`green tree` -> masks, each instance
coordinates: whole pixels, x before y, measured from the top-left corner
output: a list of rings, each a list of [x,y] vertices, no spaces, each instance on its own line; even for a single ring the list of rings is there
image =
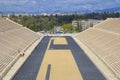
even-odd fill
[[[63,28],[64,33],[68,32],[72,32],[73,31],[73,27],[71,23],[67,23],[69,24],[65,24],[62,26]]]

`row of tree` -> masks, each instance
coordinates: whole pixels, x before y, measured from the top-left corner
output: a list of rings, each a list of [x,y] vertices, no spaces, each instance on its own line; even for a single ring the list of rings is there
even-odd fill
[[[119,17],[120,15],[119,13],[90,13],[88,14],[80,14],[64,15],[58,15],[52,16],[54,15],[48,16],[42,16],[36,15],[38,16],[33,16],[19,15],[20,16],[11,15],[9,18],[17,22],[18,23],[23,24],[21,25],[25,26],[34,31],[44,31],[42,30],[47,31],[53,31],[55,25],[56,26],[62,26],[64,30],[64,32],[70,31],[70,32],[74,31],[78,31],[78,28],[76,28],[74,29],[71,23],[72,23],[73,20],[80,20],[85,19],[83,20],[87,19],[85,20],[90,19],[100,19],[98,20],[103,19],[105,19],[110,17],[115,18]]]

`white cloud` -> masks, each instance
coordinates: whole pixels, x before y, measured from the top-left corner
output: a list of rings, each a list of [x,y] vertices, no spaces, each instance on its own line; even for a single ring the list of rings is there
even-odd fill
[[[44,1],[48,1],[46,0],[41,0]]]
[[[86,9],[92,9],[94,7],[92,5],[88,4],[81,6]]]
[[[120,0],[114,0],[118,3],[120,3]]]
[[[70,3],[79,2],[83,2],[85,0],[56,0],[57,3],[67,3],[72,2]]]
[[[13,9],[14,11],[15,9],[21,11],[19,10],[23,11],[22,10],[26,11],[33,10],[31,11],[38,10],[42,11],[45,10],[43,11],[47,10],[46,11],[50,9],[53,10],[69,10],[67,11],[72,10],[92,10],[103,9],[108,8],[115,7],[120,5],[120,0],[103,0],[105,1],[99,0],[0,0],[0,11],[1,9],[4,10],[8,9],[8,11]]]
[[[33,4],[37,4],[37,2],[36,1],[32,1]]]
[[[22,4],[23,4],[29,1],[27,0],[0,0],[0,4],[19,4],[17,3]]]

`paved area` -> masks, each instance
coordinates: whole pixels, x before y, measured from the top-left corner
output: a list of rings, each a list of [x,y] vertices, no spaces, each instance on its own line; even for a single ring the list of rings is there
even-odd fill
[[[73,56],[78,66],[80,73],[81,73],[84,80],[107,80],[105,78],[97,68],[85,54],[75,41],[74,42],[73,38],[69,37],[66,37],[67,41],[68,41],[68,45],[71,50],[73,54]]]
[[[57,45],[67,45],[68,44],[66,40],[66,38],[62,37],[53,37],[50,39],[54,40],[54,43],[52,44]]]
[[[77,44],[71,37],[67,36],[68,37],[61,37],[60,39],[53,37],[44,37],[42,41],[40,43],[36,48],[28,59],[18,72],[13,79],[14,80],[49,80],[107,80],[104,77],[96,67],[84,53],[79,47]],[[64,42],[61,42],[62,41]]]
[[[81,75],[74,59],[70,50],[71,49],[67,50],[62,50],[65,48],[60,46],[64,45],[62,46],[66,45],[66,46],[68,45],[66,39],[63,37],[58,37],[60,38],[51,38],[47,49],[45,55],[39,72],[36,80],[46,80],[47,78],[47,80],[82,80],[82,76]],[[48,70],[48,65],[51,65],[51,69],[49,71],[50,71],[49,76],[50,76],[49,79],[48,79],[49,78],[45,76],[47,75],[48,77],[48,75],[49,74],[45,72],[48,72],[47,68]],[[52,45],[52,49],[53,50],[49,49]],[[61,41],[60,43],[58,42]],[[54,39],[54,41],[52,40]],[[53,42],[55,41],[55,43]],[[57,47],[58,46],[60,47]]]
[[[35,49],[27,60],[16,74],[13,79],[14,80],[36,80],[37,74],[39,70],[39,68],[42,62],[44,55],[46,49],[49,41],[50,37],[44,37]]]
[[[41,39],[36,40],[25,52],[25,55],[20,57],[17,61],[12,67],[2,80],[11,80],[14,76],[16,73],[17,71],[18,73],[18,71],[24,63],[29,57],[35,48],[41,40],[43,37],[42,35],[40,38]]]

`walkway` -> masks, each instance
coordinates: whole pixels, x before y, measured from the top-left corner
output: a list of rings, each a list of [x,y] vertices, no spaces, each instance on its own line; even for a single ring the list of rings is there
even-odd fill
[[[14,80],[107,80],[104,77],[96,67],[84,53],[79,47],[77,44],[71,37],[67,36],[68,37],[44,37],[42,41],[40,43],[36,48],[28,59],[18,72],[13,79]]]

